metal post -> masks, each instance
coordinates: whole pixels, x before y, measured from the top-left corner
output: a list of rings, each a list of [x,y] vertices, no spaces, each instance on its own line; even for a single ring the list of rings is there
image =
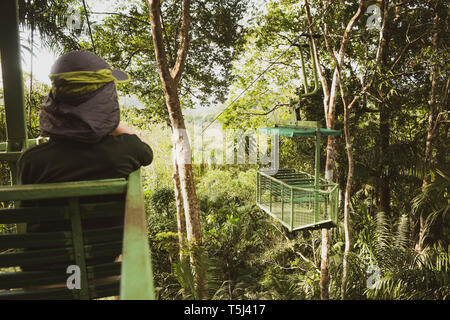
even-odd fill
[[[7,140],[7,152],[19,152],[26,149],[27,137],[24,104],[24,97],[22,73],[20,54],[18,9],[17,0],[6,0],[2,2],[2,9],[0,12],[0,51],[2,70],[5,110],[6,118]],[[12,181],[16,183],[16,178],[15,161],[9,163],[11,169]]]
[[[258,172],[255,174],[257,175],[256,192],[256,198],[257,204],[260,204],[260,199],[259,195],[260,191],[259,190],[261,189],[260,180],[260,173]]]
[[[281,220],[284,221],[284,187],[285,186],[281,185]]]
[[[269,183],[269,188],[270,198],[269,211],[272,212],[272,180],[270,180]]]
[[[293,193],[293,189],[291,186],[290,198],[291,196],[291,216],[290,227],[291,231],[293,230],[294,222],[294,200]]]
[[[319,211],[319,201],[320,179],[320,155],[321,135],[319,126],[316,130],[316,136],[315,157],[315,173],[314,194],[314,223],[318,223]]]

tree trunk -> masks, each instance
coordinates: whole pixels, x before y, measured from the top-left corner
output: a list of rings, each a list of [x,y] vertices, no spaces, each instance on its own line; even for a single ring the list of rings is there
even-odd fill
[[[389,108],[388,103],[383,101],[379,106],[380,112],[380,119],[379,132],[380,136],[379,157],[379,186],[380,208],[388,217],[390,213],[390,196],[389,173],[389,163],[388,152],[390,136],[390,112]]]
[[[430,98],[428,102],[429,107],[428,114],[428,125],[425,150],[424,165],[424,172],[422,184],[422,188],[425,188],[427,184],[429,184],[431,179],[430,174],[432,153],[433,149],[433,142],[437,134],[438,124],[437,107],[436,109],[437,101],[437,97],[438,77],[439,67],[436,61],[432,67],[431,78],[431,87]],[[439,4],[438,0],[435,7],[435,11],[433,23],[433,35],[432,44],[434,56],[437,56],[438,52],[438,44]],[[423,216],[423,212],[421,212],[419,218],[419,225],[418,238],[416,244],[416,250],[421,253],[423,249],[423,235],[426,217]]]
[[[386,100],[386,92],[379,88],[378,93],[379,97],[382,102],[379,103],[380,117],[379,132],[380,136],[379,153],[379,173],[378,182],[380,203],[380,208],[386,215],[390,215],[390,201],[389,166],[388,152],[390,136],[390,116],[389,101]],[[389,9],[389,0],[382,0],[380,3],[382,23],[380,34],[380,39],[377,51],[376,58],[377,65],[381,68],[381,72],[384,72],[387,68],[389,60],[388,47],[391,37],[392,21],[388,15]]]
[[[183,209],[183,201],[180,182],[179,173],[178,167],[176,161],[176,151],[173,147],[173,171],[174,191],[176,203],[177,228],[178,233],[179,247],[179,263],[181,267],[185,262],[184,254],[185,252],[185,220],[183,214],[184,210]],[[185,288],[182,288],[182,296],[184,297],[186,296],[186,292]]]
[[[330,91],[329,89],[326,78],[321,66],[316,44],[314,39],[312,40],[313,44],[313,52],[316,58],[319,76],[321,80],[324,97],[324,108],[326,123],[328,129],[334,129],[335,111],[335,104],[338,90],[338,81],[339,71],[343,63],[348,42],[354,25],[364,12],[366,1],[362,0],[359,4],[357,11],[348,22],[342,38],[337,58],[333,56],[336,62],[335,70],[333,74],[333,78]],[[329,234],[328,229],[322,229],[321,261],[320,274],[320,283],[321,299],[325,300],[329,299],[329,285],[328,268]],[[334,164],[336,153],[336,146],[335,137],[328,135],[327,146],[327,154],[325,168],[325,180],[332,181],[334,177]],[[304,0],[304,5],[309,26],[308,30],[310,35],[314,34],[310,8],[307,0]],[[326,38],[327,27],[326,22],[322,31]]]
[[[350,132],[349,123],[349,113],[353,103],[357,101],[354,99],[348,107],[345,99],[344,90],[341,80],[340,82],[341,94],[344,106],[344,132],[346,144],[348,164],[347,182],[346,183],[344,206],[344,223],[345,241],[345,245],[343,261],[343,273],[341,289],[341,297],[343,301],[346,297],[347,284],[348,272],[348,257],[350,252],[351,246],[350,228],[349,221],[349,211],[351,195],[351,190],[353,179],[354,164],[353,157],[352,140]]]
[[[188,35],[190,23],[190,0],[184,0],[182,6],[182,22],[180,34],[180,45],[175,64],[171,71],[169,68],[163,41],[161,22],[160,0],[149,0],[149,13],[152,29],[152,35],[157,65],[161,80],[172,129],[173,129],[173,142],[175,153],[175,161],[177,165],[185,215],[188,247],[190,253],[191,263],[194,274],[196,290],[196,296],[201,299],[206,299],[208,296],[208,291],[206,283],[206,270],[202,265],[202,240],[198,206],[191,160],[191,149],[187,134],[178,94],[178,85],[182,75],[184,68],[188,50]]]
[[[181,265],[184,260],[184,254],[185,248],[184,242],[185,226],[185,222],[183,214],[183,201],[180,183],[179,173],[177,164],[175,156],[176,152],[175,147],[173,150],[174,154],[173,161],[173,173],[174,187],[174,191],[176,202],[177,226],[178,235],[179,241],[179,258]]]

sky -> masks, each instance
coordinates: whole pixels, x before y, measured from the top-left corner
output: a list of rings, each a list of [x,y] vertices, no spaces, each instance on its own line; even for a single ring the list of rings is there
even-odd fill
[[[50,81],[48,77],[52,65],[57,58],[58,55],[39,45],[38,35],[36,33],[34,41],[38,44],[34,49],[35,56],[33,59],[33,76],[39,81],[50,84]],[[96,12],[101,12],[110,11],[110,1],[100,0],[88,0],[86,2],[89,9],[88,10]],[[30,55],[28,52],[24,52],[24,59],[22,62],[23,71],[30,73],[31,67]],[[258,8],[264,8],[266,0],[252,0]],[[29,32],[24,32],[22,36],[22,42],[24,39],[29,40]],[[75,14],[70,21],[76,27],[77,19]],[[91,15],[90,20],[101,17],[100,15]]]
[[[51,85],[49,77],[51,67],[59,55],[46,48],[41,45],[37,31],[34,35],[34,41],[35,45],[33,51],[35,56],[31,57],[29,51],[23,50],[22,65],[23,72],[30,73],[31,71],[31,65],[33,70],[33,78],[48,85]],[[88,11],[97,12],[112,12],[115,5],[124,1],[120,0],[108,1],[104,0],[86,0]],[[77,27],[77,23],[81,20],[79,16],[81,13],[74,11],[68,13],[67,25],[71,24],[72,26]],[[136,98],[123,96],[119,98],[122,105],[132,105],[139,108],[140,104]],[[21,30],[21,43],[30,47],[30,32],[27,30]],[[265,7],[266,0],[249,0],[254,3],[256,8],[259,10],[265,11]],[[188,113],[202,113],[214,110],[206,110],[199,106],[194,110],[189,110]],[[101,19],[104,15],[93,14],[89,16],[90,22]],[[244,17],[244,25],[251,17],[248,15]],[[31,64],[31,59],[33,60]]]
[[[57,58],[58,55],[40,45],[40,41],[37,31],[34,36],[34,40],[37,45],[33,49],[35,56],[33,59],[33,77],[39,81],[50,85],[50,80],[48,76],[50,73],[50,69]],[[89,9],[89,11],[100,12],[107,11],[109,6],[105,0],[96,1],[91,0],[86,2]],[[25,72],[30,73],[31,69],[31,55],[25,50],[23,54],[24,59],[22,61],[22,67]],[[81,21],[79,17],[77,16],[78,12],[74,11],[72,15],[69,14],[66,24],[71,23],[76,27],[77,21]],[[21,37],[21,42],[25,39],[27,40],[25,44],[29,46],[29,38],[30,32],[24,31]],[[89,19],[91,20],[95,19],[95,15]]]

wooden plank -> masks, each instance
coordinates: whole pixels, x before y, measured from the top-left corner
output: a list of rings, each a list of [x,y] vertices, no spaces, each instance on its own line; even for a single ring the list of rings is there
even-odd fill
[[[59,248],[55,249],[49,249],[37,250],[22,252],[6,253],[0,254],[0,267],[25,266],[41,265],[52,264],[60,262],[74,261],[74,253],[73,248]]]
[[[123,254],[121,278],[120,295],[120,299],[142,300],[155,299],[152,268],[148,240],[146,222],[146,215],[144,206],[142,186],[140,179],[140,169],[130,174],[128,184],[126,202],[123,248]]]
[[[115,262],[113,263],[108,263],[90,266],[87,267],[88,274],[88,278],[89,280],[100,279],[113,276],[117,276],[120,275],[121,269],[121,262]]]
[[[117,194],[121,194],[125,193],[127,184],[125,179],[109,179],[103,180],[60,183],[38,184],[22,185],[4,186],[0,188],[0,201],[29,200],[62,198],[77,197],[102,195]]]
[[[100,282],[89,286],[89,293],[92,298],[99,298],[112,296],[116,296],[119,294],[120,288],[120,281],[118,280],[114,280],[112,281]]]
[[[106,242],[121,242],[123,235],[123,226],[119,226],[115,227],[98,229],[92,229],[84,231],[83,234],[84,244],[92,244]]]
[[[104,243],[89,245],[85,245],[85,255],[86,259],[103,258],[114,257],[114,258],[119,256],[122,252],[122,241],[115,241],[117,242],[112,242]]]
[[[17,290],[2,292],[0,292],[0,300],[66,300],[79,299],[78,290],[70,290],[66,287],[59,288],[54,288],[35,290]]]
[[[0,289],[23,288],[29,286],[48,285],[52,284],[65,283],[67,279],[68,275],[65,270],[61,270],[61,272],[49,271],[34,271],[22,272],[0,273]]]
[[[35,248],[39,247],[43,248],[48,247],[62,247],[71,246],[72,242],[72,232],[47,232],[45,233],[34,233],[16,234],[12,234],[0,235],[0,249],[19,248]]]
[[[98,203],[94,203],[80,204],[81,218],[83,219],[98,218],[105,217],[120,216],[124,216],[125,205],[125,201],[110,201],[112,202]]]
[[[68,220],[69,216],[67,212],[65,207],[25,207],[23,208],[9,208],[0,210],[0,224],[16,223],[39,222],[49,221]]]
[[[14,162],[18,160],[20,157],[22,153],[23,152],[0,152],[0,161],[10,161]]]

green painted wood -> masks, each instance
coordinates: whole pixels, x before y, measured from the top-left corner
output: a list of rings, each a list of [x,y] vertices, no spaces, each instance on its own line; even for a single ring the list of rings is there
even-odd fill
[[[13,162],[17,161],[20,157],[22,153],[23,152],[0,152],[0,161],[6,161]]]
[[[72,243],[72,232],[50,232],[48,233],[34,233],[16,234],[12,234],[0,235],[0,249],[19,248],[25,248],[48,247],[61,247],[70,246]]]
[[[93,218],[113,217],[120,216],[124,216],[125,206],[125,201],[114,201],[112,202],[96,203],[80,204],[81,216],[83,220]]]
[[[143,193],[140,178],[140,169],[129,175],[127,194],[124,231],[122,266],[120,293],[120,298],[126,300],[142,300],[155,299],[152,268],[148,240],[146,224],[146,216],[143,199]]]
[[[81,268],[82,284],[87,290],[74,290],[60,289],[29,291],[19,290],[0,292],[0,299],[65,299],[94,298],[119,294],[119,281],[97,284],[88,284],[88,280],[110,277],[125,272],[120,283],[122,299],[154,299],[153,280],[146,225],[146,218],[139,170],[131,175],[128,182],[124,179],[106,180],[39,185],[9,186],[0,188],[0,201],[13,200],[31,200],[69,198],[69,209],[59,206],[0,209],[0,222],[31,222],[63,220],[71,217],[73,233],[67,232],[16,234],[0,239],[5,247],[11,248],[10,243],[14,242],[16,246],[38,247],[37,250],[20,251],[0,254],[0,267],[48,265],[60,263],[77,265]],[[29,271],[9,274],[0,279],[6,279],[2,288],[19,287],[32,284],[38,285],[55,283],[67,278],[67,274],[58,275],[53,272],[34,273]],[[125,221],[126,227],[117,227],[86,230],[82,230],[82,219],[123,216],[126,206]],[[104,203],[81,203],[74,197],[98,195],[119,194],[127,192],[126,204],[117,200]],[[113,263],[101,265],[89,265],[94,258],[116,258],[127,248],[127,252],[124,256],[127,266],[120,263]],[[54,246],[61,245],[68,247],[51,249],[39,249],[50,244]],[[71,243],[67,241],[71,234],[73,239]],[[39,280],[29,280],[38,275]]]
[[[110,179],[108,180],[82,181],[80,182],[53,183],[34,185],[22,185],[4,186],[0,188],[0,201],[28,200],[49,199],[91,196],[115,194],[125,194],[127,183],[125,179]]]
[[[0,254],[0,267],[9,267],[23,265],[23,266],[44,265],[52,264],[60,262],[73,261],[74,263],[74,252],[73,248],[67,247],[69,248],[45,249],[22,252],[4,253]]]
[[[27,139],[27,146],[28,148],[36,145],[47,141],[49,139],[45,137],[39,137],[41,138],[37,138]],[[0,142],[0,153],[2,152],[6,152],[9,150],[8,146],[8,142]]]
[[[79,204],[78,198],[69,198],[69,209],[71,220],[73,245],[76,265],[80,268],[80,290],[79,288],[80,299],[85,300],[89,299],[89,293],[87,273],[86,264],[86,259],[84,250],[83,233]]]
[[[79,293],[75,290],[70,290],[65,287],[60,288],[53,288],[38,290],[18,290],[3,292],[0,295],[0,300],[66,300],[79,299]]]
[[[98,243],[100,244],[85,245],[84,248],[85,255],[86,259],[100,258],[111,257],[115,257],[119,256],[122,252],[122,241],[115,241],[117,242]]]
[[[56,284],[61,283],[65,283],[68,276],[64,269],[59,272],[51,271],[36,271],[22,272],[0,273],[0,289],[18,288],[22,288],[32,286],[38,286]],[[1,298],[1,291],[0,293],[0,300]]]
[[[107,281],[94,284],[89,286],[89,292],[90,296],[94,299],[99,298],[113,296],[117,296],[118,293],[120,289],[120,282],[119,280],[116,280],[112,281]]]
[[[113,263],[109,263],[96,265],[87,267],[88,274],[88,278],[89,280],[100,279],[107,277],[115,276],[120,275],[121,271],[121,262],[115,262]],[[117,296],[119,291],[118,289],[117,294]]]
[[[88,230],[83,232],[83,236],[84,244],[92,244],[108,242],[121,242],[123,235],[123,226],[118,226],[118,227],[95,229]]]
[[[68,220],[70,216],[64,207],[28,207],[26,208],[9,208],[0,210],[0,224],[5,224],[33,222],[49,221]]]

